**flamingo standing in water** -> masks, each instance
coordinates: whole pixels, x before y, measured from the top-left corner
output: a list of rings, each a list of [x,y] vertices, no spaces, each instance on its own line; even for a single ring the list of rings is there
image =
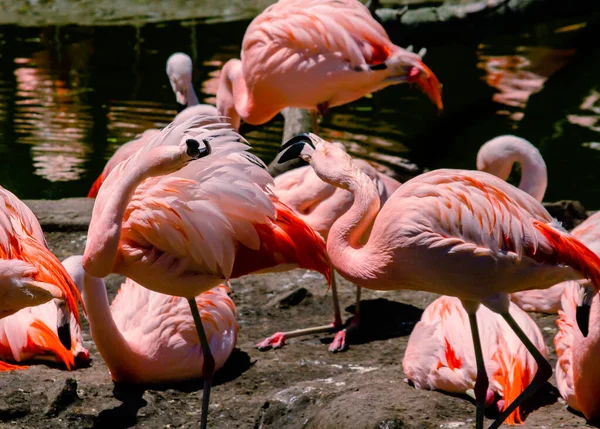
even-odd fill
[[[68,274],[58,260],[49,250],[39,223],[32,211],[12,193],[5,189],[0,187],[0,318],[9,316],[26,307],[38,306],[55,298],[65,301],[69,310],[79,323],[79,314],[77,305],[80,295]]]
[[[472,338],[469,334],[469,318],[458,297],[441,296],[429,305],[412,331],[402,363],[404,371],[412,384],[418,389],[434,389],[455,393],[463,393],[473,397],[477,371]],[[476,313],[486,371],[491,375],[490,384],[486,394],[485,406],[490,406],[495,400],[496,396],[500,398],[496,404],[499,411],[503,411],[525,388],[534,377],[537,370],[537,363],[501,316],[480,305]],[[547,350],[541,331],[532,319],[514,303],[510,303],[509,312],[540,352],[547,358]],[[524,422],[520,410],[517,408],[507,417],[506,424],[518,424]]]
[[[321,179],[333,185],[350,191],[354,196],[353,206],[332,225],[327,240],[327,250],[333,266],[346,279],[362,287],[380,290],[411,289],[451,295],[459,298],[468,315],[474,346],[477,371],[475,390],[477,408],[476,429],[483,428],[485,403],[489,383],[484,363],[476,312],[480,304],[501,315],[536,361],[538,369],[530,384],[500,415],[490,427],[495,429],[551,376],[552,367],[509,312],[509,294],[520,290],[548,288],[558,282],[589,277],[597,290],[600,285],[600,258],[561,228],[539,202],[529,195],[496,177],[484,172],[445,169],[428,172],[406,182],[380,208],[380,198],[373,181],[357,167],[346,152],[313,134],[304,134],[295,137],[282,146],[281,163],[297,155],[309,163]],[[360,240],[372,224],[370,236],[364,244]]]
[[[559,312],[557,323],[559,331],[555,337],[554,342],[557,354],[556,375],[557,385],[561,395],[574,410],[582,412],[587,420],[597,422],[600,418],[600,374],[598,368],[598,354],[600,350],[600,333],[598,325],[600,318],[600,296],[592,290],[575,282],[567,282],[564,286],[564,293],[561,300],[562,308]]]
[[[216,107],[206,104],[200,104],[192,83],[192,73],[193,67],[191,58],[186,54],[177,52],[171,55],[167,61],[166,71],[174,93],[178,103],[187,106],[175,117],[174,122],[178,124],[184,122],[193,116],[202,115],[215,117],[215,121],[221,122],[225,120],[217,117],[218,113]],[[158,129],[148,129],[134,139],[120,146],[111,157],[105,166],[102,172],[93,184],[88,194],[88,198],[95,198],[103,182],[111,171],[121,162],[129,157],[146,144],[161,131]]]
[[[227,280],[253,272],[287,270],[298,267],[316,270],[331,279],[331,271],[323,239],[274,196],[269,190],[272,180],[261,161],[249,153],[243,139],[226,124],[214,123],[213,118],[195,117],[179,125],[171,124],[135,154],[117,166],[104,181],[95,203],[82,262],[85,271],[93,277],[102,278],[112,272],[120,273],[152,291],[186,298],[192,313],[203,352],[202,372],[205,386],[203,397],[202,428],[206,427],[210,389],[214,367],[214,361],[194,297]]]
[[[240,120],[253,125],[260,125],[270,120],[285,107],[305,108],[313,112],[313,129],[316,130],[316,109],[324,115],[330,107],[342,105],[391,85],[405,82],[418,84],[438,108],[442,108],[440,83],[434,74],[422,61],[422,56],[394,45],[383,28],[372,16],[369,10],[357,0],[281,0],[267,8],[251,22],[244,35],[240,59],[231,59],[223,67],[217,93],[217,107],[221,115],[229,117],[234,128],[239,130]]]
[[[314,229],[326,240],[329,230],[335,221],[351,207],[354,198],[350,192],[333,186],[321,180],[310,166],[303,166],[278,175],[274,180],[274,192],[282,202],[295,210],[299,217]],[[334,320],[333,324],[287,332],[278,332],[256,345],[260,350],[282,347],[287,339],[305,335],[326,332],[338,331],[333,341],[329,347],[329,351],[336,352],[345,350],[347,346],[346,335],[349,330],[357,327],[359,323],[360,300],[361,292],[360,287],[356,287],[356,300],[355,313],[349,327],[343,329],[335,279],[333,274],[331,285],[334,310]],[[355,162],[375,183],[383,205],[393,192],[400,186],[400,182],[375,170],[367,161],[357,159]],[[334,142],[342,150],[346,150],[343,144]]]
[[[126,279],[113,302],[109,307],[104,280],[88,275],[83,269],[80,256],[73,256],[62,262],[82,291],[82,296],[87,308],[91,334],[99,352],[109,368],[112,379],[117,382],[152,383],[175,382],[203,376],[202,369],[204,357],[188,304],[185,299],[155,292],[141,286],[130,279]],[[228,293],[229,289],[221,285],[205,292],[195,298],[196,303],[215,362],[215,371],[221,368],[235,347],[239,328],[236,321],[236,308]]]

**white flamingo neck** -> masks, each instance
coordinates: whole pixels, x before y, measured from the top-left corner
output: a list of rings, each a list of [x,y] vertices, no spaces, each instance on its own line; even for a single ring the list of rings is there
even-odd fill
[[[543,199],[547,186],[547,172],[546,165],[543,159],[537,149],[529,148],[533,150],[523,151],[517,155],[517,161],[521,166],[521,179],[519,185],[519,189],[523,190],[541,202]]]
[[[378,258],[369,258],[370,250],[368,242],[363,246],[359,243],[361,239],[372,225],[380,208],[380,198],[374,182],[362,171],[354,165],[353,171],[345,178],[345,183],[354,197],[354,202],[350,209],[335,222],[329,232],[327,243],[327,251],[334,266],[342,276],[351,281],[358,282],[365,280],[365,272],[373,272],[373,264]]]
[[[199,104],[199,100],[195,91],[193,85],[192,81],[190,81],[187,90],[187,105],[185,106],[189,107],[194,106]]]

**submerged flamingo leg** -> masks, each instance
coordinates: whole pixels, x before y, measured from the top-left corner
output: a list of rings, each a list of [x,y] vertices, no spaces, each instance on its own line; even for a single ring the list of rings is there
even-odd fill
[[[470,323],[474,346],[477,370],[477,376],[475,386],[476,412],[476,429],[483,429],[484,415],[487,394],[489,383],[488,377],[486,371],[482,352],[479,332],[477,322],[476,312],[477,306],[470,308],[472,306],[463,304],[468,314]]]
[[[201,429],[207,429],[207,420],[210,397],[210,392],[212,385],[214,371],[215,365],[215,361],[211,351],[198,309],[196,303],[195,299],[187,299],[193,316],[195,324],[202,348],[204,360],[203,367],[203,376],[204,382],[202,406],[201,425]]]
[[[301,336],[322,333],[332,333],[340,330],[342,327],[341,313],[339,303],[335,273],[335,271],[331,271],[333,272],[331,284],[334,313],[334,322],[331,324],[308,328],[305,328],[287,332],[278,332],[255,345],[261,351],[273,348],[278,348],[282,347],[287,339],[293,338]],[[330,351],[333,351],[330,346]]]
[[[512,316],[507,312],[501,314],[501,315],[532,355],[538,365],[538,369],[532,381],[527,387],[500,415],[490,426],[489,429],[497,429],[512,412],[519,406],[536,392],[552,375],[552,367],[543,355],[531,341],[519,326]]]

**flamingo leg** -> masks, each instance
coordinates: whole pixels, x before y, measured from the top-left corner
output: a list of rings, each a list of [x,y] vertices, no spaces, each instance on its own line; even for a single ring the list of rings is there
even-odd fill
[[[335,271],[333,273],[331,284],[334,313],[334,322],[331,324],[307,328],[299,329],[293,331],[283,332],[278,332],[257,344],[256,347],[260,350],[267,350],[271,348],[278,348],[282,347],[287,339],[308,335],[323,333],[331,333],[339,331],[343,326],[337,290]],[[334,337],[334,341],[328,350],[333,351],[340,351],[344,349],[335,350],[331,350],[336,340]],[[343,346],[345,349],[345,340]]]
[[[344,351],[347,347],[346,338],[348,333],[358,328],[360,321],[360,310],[361,290],[361,286],[356,286],[356,299],[355,310],[353,318],[352,318],[349,326],[337,332],[328,350],[332,352],[337,352]]]
[[[550,364],[519,326],[512,316],[507,311],[500,314],[505,320],[535,359],[538,369],[532,381],[527,387],[500,415],[490,426],[489,429],[497,429],[514,410],[530,397],[552,376],[552,368]]]
[[[210,392],[212,385],[215,363],[214,357],[213,357],[198,309],[196,303],[195,299],[187,299],[193,316],[195,324],[202,348],[204,360],[203,367],[203,375],[204,383],[202,403],[201,429],[207,429],[207,420],[210,397]]]
[[[485,367],[481,345],[475,309],[470,309],[465,306],[465,308],[468,314],[470,323],[474,346],[477,370],[477,376],[475,385],[476,413],[476,429],[483,429],[486,396],[489,384],[489,382]]]

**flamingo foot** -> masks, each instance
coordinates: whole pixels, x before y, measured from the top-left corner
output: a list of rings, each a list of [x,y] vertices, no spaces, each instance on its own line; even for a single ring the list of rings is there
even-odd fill
[[[346,340],[346,331],[345,329],[337,332],[333,340],[328,349],[329,351],[334,353],[341,352],[347,350],[348,346]]]
[[[260,351],[264,351],[272,348],[275,349],[282,348],[285,343],[286,335],[282,332],[277,332],[264,340],[256,344],[256,346]]]

